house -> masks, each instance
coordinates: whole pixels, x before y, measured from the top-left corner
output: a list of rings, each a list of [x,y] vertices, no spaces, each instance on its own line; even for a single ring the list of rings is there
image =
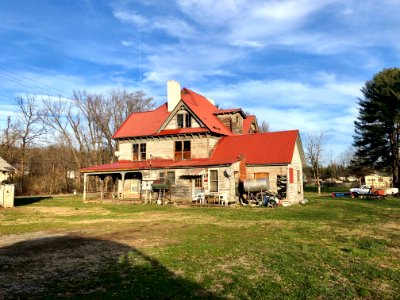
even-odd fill
[[[366,176],[365,177],[365,184],[377,188],[387,188],[392,187],[392,177],[377,175],[379,174],[371,174]]]
[[[13,167],[7,162],[2,158],[0,156],[0,184],[9,180],[10,180],[11,175],[15,172],[16,169]]]
[[[268,178],[271,191],[278,191],[277,180],[283,176],[287,177],[287,202],[296,203],[303,199],[303,176],[304,154],[298,130],[277,132],[259,133],[256,117],[246,115],[241,108],[227,109],[220,109],[214,105],[213,101],[186,88],[180,89],[180,84],[175,81],[167,81],[167,102],[154,110],[145,112],[133,113],[127,118],[113,136],[118,145],[117,162],[80,169],[84,176],[84,199],[99,197],[99,192],[88,191],[88,180],[95,177],[100,178],[100,198],[113,197],[120,199],[143,199],[148,197],[148,191],[156,180],[168,179],[171,184],[170,190],[172,201],[190,201],[196,194],[203,193],[207,195],[223,197],[228,202],[236,202],[238,198],[238,183],[248,179]],[[111,181],[111,192],[104,187],[110,188]]]

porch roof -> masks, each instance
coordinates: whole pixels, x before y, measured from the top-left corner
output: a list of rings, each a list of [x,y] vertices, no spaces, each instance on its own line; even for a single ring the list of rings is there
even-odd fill
[[[238,161],[238,158],[206,159],[202,159],[198,158],[200,159],[195,159],[178,161],[166,159],[158,159],[143,161],[134,161],[122,160],[113,163],[94,166],[92,166],[80,169],[80,172],[86,173],[97,172],[107,172],[116,171],[135,170],[158,169],[181,168],[195,168],[205,166],[225,165],[234,163],[234,162]]]

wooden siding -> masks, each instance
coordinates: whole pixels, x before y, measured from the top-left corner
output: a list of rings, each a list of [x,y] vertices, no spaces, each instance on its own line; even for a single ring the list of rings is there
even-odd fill
[[[207,138],[207,142],[208,156],[209,157],[211,156],[220,138],[212,136],[211,136]]]
[[[225,114],[217,115],[217,116],[226,127],[236,134],[242,134],[243,132],[243,118],[241,114],[239,113],[235,113],[233,114]]]
[[[147,159],[150,159],[150,155],[151,153],[153,159],[157,158],[166,159],[173,159],[174,157],[174,141],[170,140],[155,140],[151,141],[151,140],[147,142],[147,154],[146,152]]]
[[[150,159],[150,153],[153,159],[157,158],[166,159],[174,159],[174,153],[175,141],[180,141],[191,140],[191,158],[208,158],[212,153],[219,139],[218,137],[209,136],[211,137],[200,136],[202,137],[178,138],[162,138],[151,140],[144,140],[140,143],[146,143],[146,160]],[[132,160],[133,144],[138,142],[130,141],[119,141],[119,151],[120,153],[119,160]]]
[[[133,151],[132,147],[132,143],[128,141],[119,141],[118,144],[119,144],[118,146],[119,152],[120,154],[118,159],[121,160],[132,160],[132,151]]]
[[[303,182],[303,165],[298,145],[296,142],[292,161],[291,163],[288,167],[293,169],[293,183],[289,183],[289,179],[288,182],[287,197],[290,202],[293,203],[298,203],[299,201],[304,199]],[[288,180],[289,178],[289,170],[288,172]]]

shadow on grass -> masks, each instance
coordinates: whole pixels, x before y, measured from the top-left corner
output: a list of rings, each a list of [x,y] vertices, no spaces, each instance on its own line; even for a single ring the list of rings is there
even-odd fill
[[[222,298],[206,290],[197,283],[188,280],[170,271],[155,259],[134,248],[112,241],[66,235],[35,239],[18,242],[0,249],[0,299],[17,298],[39,298],[68,297],[104,299],[112,298],[131,299],[139,299],[146,298],[153,299]]]
[[[15,197],[14,202],[14,206],[23,206],[32,204],[38,202],[48,199],[49,199],[53,198],[49,196],[25,196],[23,197]]]

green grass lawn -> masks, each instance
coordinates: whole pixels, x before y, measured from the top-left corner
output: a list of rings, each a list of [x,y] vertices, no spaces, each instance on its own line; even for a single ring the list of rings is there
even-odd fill
[[[139,205],[85,204],[79,197],[37,198],[16,199],[16,208],[0,210],[0,298],[60,298],[64,297],[106,299],[111,297],[124,299],[139,298],[241,298],[263,299],[267,298],[370,299],[400,299],[400,199],[366,199],[332,198],[327,194],[319,197],[312,192],[306,195],[308,205],[275,208],[209,207],[188,207]]]

